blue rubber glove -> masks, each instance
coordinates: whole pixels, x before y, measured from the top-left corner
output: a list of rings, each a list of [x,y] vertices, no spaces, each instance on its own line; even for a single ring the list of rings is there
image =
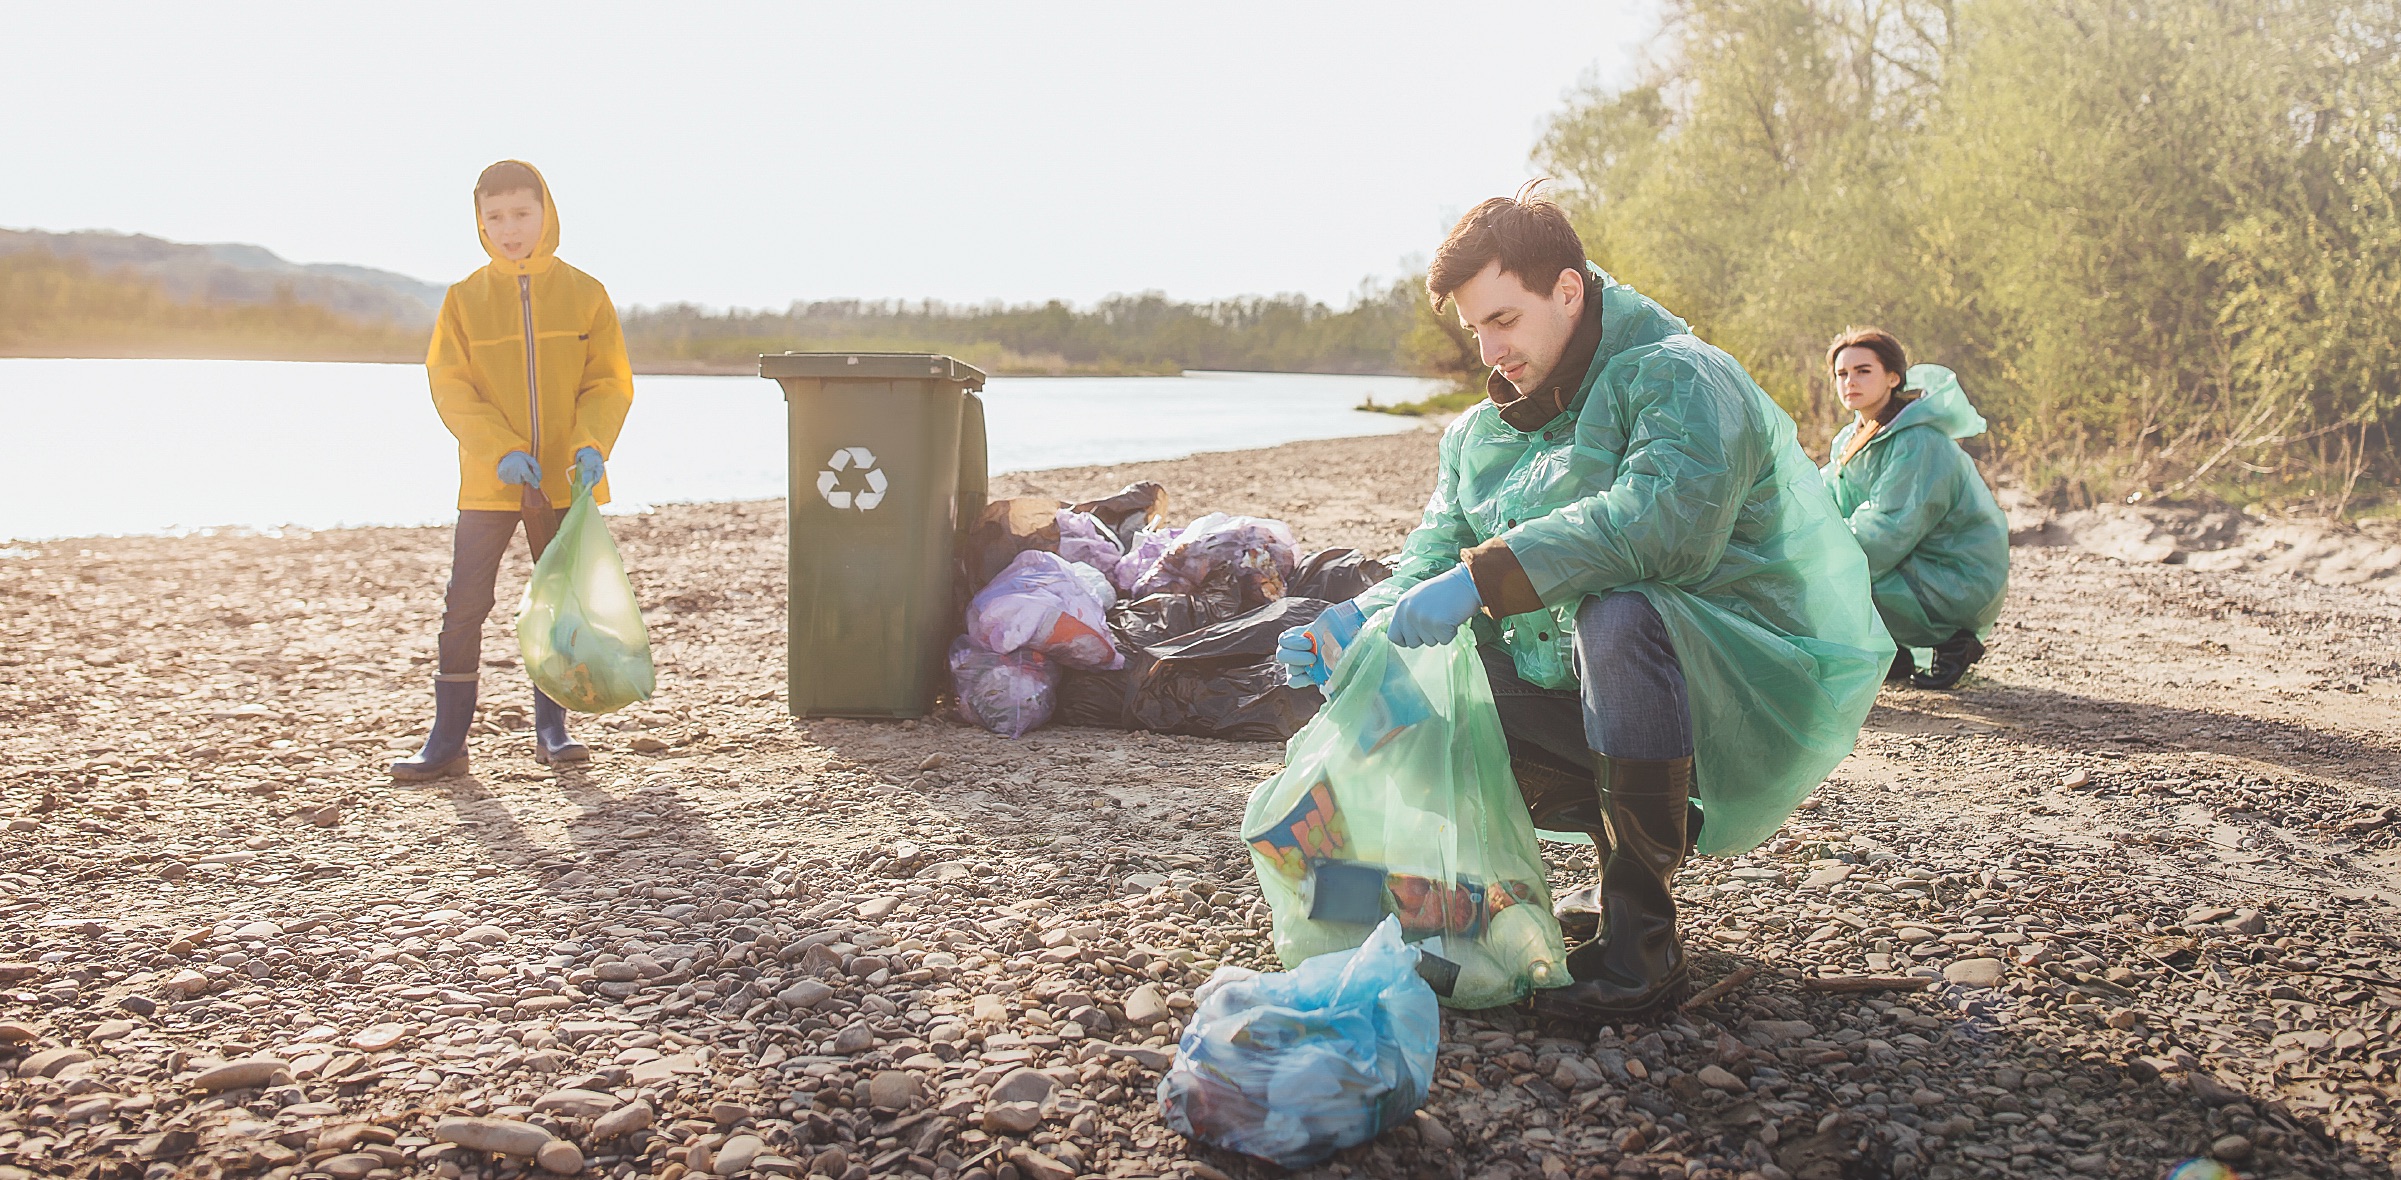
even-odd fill
[[[1394,644],[1406,648],[1433,646],[1450,642],[1482,604],[1469,569],[1463,564],[1405,591],[1394,608],[1388,634]]]
[[[1283,666],[1286,684],[1295,687],[1306,685],[1322,688],[1328,683],[1344,649],[1354,640],[1364,624],[1364,613],[1354,602],[1344,602],[1328,608],[1313,623],[1286,631],[1279,636],[1276,658]]]
[[[605,477],[605,467],[602,455],[596,448],[587,446],[578,450],[575,456],[576,470],[582,486],[588,489],[596,487]]]
[[[504,483],[528,486],[539,486],[543,477],[539,465],[531,455],[523,451],[513,451],[503,457],[497,466],[497,475]]]

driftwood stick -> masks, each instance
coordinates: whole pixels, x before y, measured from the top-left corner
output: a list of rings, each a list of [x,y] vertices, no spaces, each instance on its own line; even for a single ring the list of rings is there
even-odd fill
[[[1716,983],[1690,997],[1679,1006],[1679,1011],[1691,1011],[1716,1001],[1744,985],[1757,974],[1757,966],[1746,965],[1739,968]]]
[[[1833,993],[1859,993],[1879,991],[1913,991],[1926,989],[1935,982],[1931,977],[1915,976],[1833,976],[1829,977],[1804,977],[1801,982],[1804,990]]]

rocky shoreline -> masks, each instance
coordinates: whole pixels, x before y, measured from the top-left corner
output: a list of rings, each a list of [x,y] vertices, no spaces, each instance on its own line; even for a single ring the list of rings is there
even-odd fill
[[[446,530],[61,541],[0,564],[0,1073],[0,1176],[936,1176],[957,1180],[1268,1177],[1278,1170],[1189,1142],[1161,1127],[1154,1092],[1199,985],[1218,964],[1266,965],[1265,916],[1234,829],[1246,791],[1278,765],[1278,747],[1053,727],[1014,743],[954,722],[793,721],[781,708],[781,505],[683,505],[613,522],[648,610],[662,675],[658,700],[580,729],[597,751],[588,767],[536,766],[511,645],[494,633],[472,777],[403,787],[377,771],[420,732]],[[1680,888],[1706,1000],[1659,1022],[1600,1029],[1549,1025],[1514,1009],[1446,1014],[1436,1090],[1410,1124],[1305,1173],[1314,1177],[2152,1177],[2180,1159],[2214,1154],[2246,1176],[2390,1176],[2401,1131],[2401,956],[2392,911],[2401,894],[2401,670],[2390,651],[2401,608],[2381,590],[2174,564],[2129,564],[2065,546],[2022,549],[1995,652],[1956,695],[1888,689],[1855,756],[1774,841],[1745,857],[1696,861]],[[1310,543],[1390,551],[1414,519],[1431,464],[1428,433],[1004,479],[996,494],[1091,494],[1143,477],[1167,484],[1179,516],[1217,508],[1282,516]],[[1548,845],[1560,885],[1589,870],[1589,851]]]

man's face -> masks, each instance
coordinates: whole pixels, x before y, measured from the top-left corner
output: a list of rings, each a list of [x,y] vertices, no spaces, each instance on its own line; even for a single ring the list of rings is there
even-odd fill
[[[1451,294],[1462,325],[1477,337],[1483,363],[1494,368],[1520,393],[1531,393],[1556,369],[1575,330],[1585,293],[1584,275],[1574,269],[1563,270],[1547,291],[1532,291],[1513,274],[1504,273],[1497,260]]]
[[[478,202],[479,216],[486,235],[503,256],[513,261],[521,261],[531,256],[540,240],[543,228],[543,205],[537,193],[529,188],[480,196]]]

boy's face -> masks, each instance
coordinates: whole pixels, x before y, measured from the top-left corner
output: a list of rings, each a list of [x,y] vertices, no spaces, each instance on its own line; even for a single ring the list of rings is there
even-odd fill
[[[480,196],[477,202],[483,231],[495,247],[509,260],[521,261],[531,256],[541,239],[544,215],[542,201],[533,189],[521,189]]]

